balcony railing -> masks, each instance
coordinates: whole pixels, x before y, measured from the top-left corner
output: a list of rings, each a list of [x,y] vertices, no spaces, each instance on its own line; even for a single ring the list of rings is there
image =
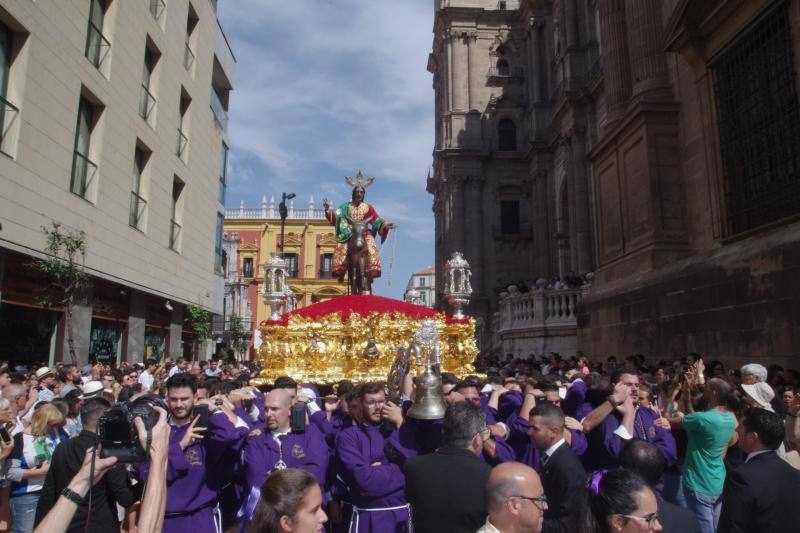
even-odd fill
[[[278,207],[272,207],[262,204],[261,208],[248,208],[243,206],[225,209],[225,219],[272,219],[279,218]],[[289,208],[288,215],[288,219],[325,219],[325,211],[321,208]]]
[[[85,55],[97,69],[102,66],[110,51],[111,45],[110,41],[102,34],[102,31],[90,22],[87,37]]]
[[[164,0],[150,0],[150,6],[149,8],[152,15],[156,21],[160,21],[162,15],[166,6]]]
[[[497,81],[508,80],[513,80],[515,81],[523,79],[524,75],[523,67],[516,67],[512,68],[508,67],[499,69],[496,67],[490,67],[487,73],[487,77],[491,80],[493,79]]]
[[[178,128],[177,132],[178,134],[177,138],[176,153],[177,157],[183,157],[185,151],[189,141],[187,136],[183,132],[181,128]]]
[[[228,117],[227,111],[224,108],[222,103],[216,90],[212,87],[211,93],[210,106],[214,116],[215,124],[220,130],[227,131]]]
[[[526,293],[518,293],[505,296],[500,303],[500,316],[499,331],[501,335],[509,334],[520,330],[543,329],[557,327],[577,327],[576,314],[577,308],[582,298],[583,290],[579,289],[547,290],[532,290]]]
[[[6,152],[6,140],[19,115],[19,108],[0,95],[0,125],[2,125],[2,130],[0,130],[0,151]]]
[[[195,60],[195,55],[190,46],[188,40],[185,44],[184,58],[183,63],[186,70],[189,71],[191,68]]]
[[[74,152],[71,181],[70,188],[72,192],[86,199],[86,195],[93,182],[97,172],[98,166],[85,156],[76,150]]]
[[[175,251],[178,251],[178,247],[181,234],[182,226],[173,219],[171,223],[170,239],[169,248]]]
[[[156,103],[156,99],[150,92],[148,87],[144,84],[142,84],[141,87],[139,111],[139,115],[145,120],[149,120],[150,115],[155,107]]]
[[[131,191],[131,199],[129,219],[129,225],[134,228],[139,229],[144,216],[144,212],[147,204],[147,201],[134,191]]]

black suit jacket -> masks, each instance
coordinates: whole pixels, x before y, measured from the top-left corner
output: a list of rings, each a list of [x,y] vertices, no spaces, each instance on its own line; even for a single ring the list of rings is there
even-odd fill
[[[659,521],[663,528],[663,533],[701,533],[698,520],[693,512],[666,501],[656,494],[658,506],[658,511]]]
[[[736,469],[728,473],[724,487],[718,533],[795,533],[800,530],[800,470],[796,470],[772,451],[756,456]]]
[[[414,531],[422,533],[431,532],[473,533],[483,525],[487,515],[485,497],[485,487],[492,468],[467,449],[444,445],[433,453],[409,458],[402,467],[406,477],[406,499],[411,504]]]
[[[82,431],[78,436],[61,442],[55,449],[36,510],[36,525],[40,522],[56,503],[62,490],[66,488],[83,463],[87,449],[94,445],[97,435],[88,431]],[[116,503],[126,508],[135,502],[136,498],[127,483],[127,475],[124,465],[119,465],[108,471],[98,483],[94,485],[91,491],[92,499],[92,510],[90,531],[119,531]],[[81,533],[85,530],[87,505],[84,503],[78,507],[72,520],[65,530],[69,532]]]
[[[572,521],[582,503],[581,496],[584,492],[587,479],[587,474],[581,462],[565,441],[553,454],[540,469],[541,480],[547,500],[548,509],[544,512],[543,533],[567,532],[573,529]]]

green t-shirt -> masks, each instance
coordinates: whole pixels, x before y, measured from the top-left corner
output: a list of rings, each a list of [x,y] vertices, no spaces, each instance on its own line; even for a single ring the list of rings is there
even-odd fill
[[[688,435],[688,441],[684,471],[684,483],[690,489],[696,492],[711,495],[722,495],[726,471],[722,455],[726,448],[733,434],[735,427],[735,419],[731,413],[723,413],[715,409],[703,412],[687,414],[683,419],[682,424]]]

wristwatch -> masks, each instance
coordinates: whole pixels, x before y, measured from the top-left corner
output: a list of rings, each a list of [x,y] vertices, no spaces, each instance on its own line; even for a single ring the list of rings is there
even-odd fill
[[[607,401],[611,404],[613,408],[617,408],[620,404],[621,403],[617,402],[613,396],[614,395],[610,395],[607,397]]]
[[[83,504],[83,498],[77,493],[73,491],[67,487],[62,490],[61,495],[72,502],[78,505]]]

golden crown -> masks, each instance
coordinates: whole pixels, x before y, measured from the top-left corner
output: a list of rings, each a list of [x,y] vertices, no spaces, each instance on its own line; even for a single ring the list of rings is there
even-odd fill
[[[345,176],[345,180],[347,184],[354,188],[359,186],[365,188],[370,186],[375,180],[375,178],[369,178],[365,180],[361,170],[358,170],[357,174],[355,179]]]

